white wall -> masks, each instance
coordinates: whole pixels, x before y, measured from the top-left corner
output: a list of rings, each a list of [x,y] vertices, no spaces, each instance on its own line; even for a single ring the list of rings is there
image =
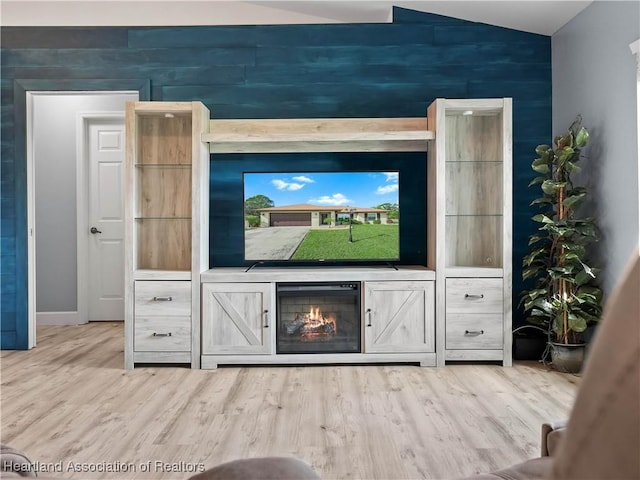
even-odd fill
[[[76,229],[77,219],[76,208],[76,121],[78,113],[124,111],[124,101],[138,99],[137,93],[115,95],[95,94],[48,94],[39,92],[33,96],[33,148],[35,171],[36,276],[36,312],[75,312],[77,308],[77,260]]]
[[[606,294],[611,291],[638,241],[639,221],[638,146],[636,60],[628,46],[640,37],[640,3],[625,1],[598,1],[593,3],[552,36],[553,102],[553,135],[564,133],[577,115],[582,114],[584,126],[590,131],[591,139],[583,165],[583,171],[577,180],[589,188],[592,198],[584,210],[595,216],[602,231],[602,238],[598,244],[595,259],[603,269],[603,286]]]
[[[153,2],[145,0],[1,0],[0,5],[0,16],[4,26],[81,26],[204,25],[257,25],[355,23],[387,23],[393,21],[393,6],[546,35],[551,35],[580,11],[590,4],[591,0],[552,1],[526,0],[484,0],[449,0],[367,1],[287,0],[283,1],[271,0],[245,1],[233,0],[164,0]]]

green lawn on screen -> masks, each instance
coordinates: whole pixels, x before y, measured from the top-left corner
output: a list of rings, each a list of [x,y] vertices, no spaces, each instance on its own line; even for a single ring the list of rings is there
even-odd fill
[[[399,224],[390,225],[380,224],[362,224],[352,226],[352,238],[353,242],[349,242],[349,228],[337,228],[314,230],[310,230],[291,258],[295,260],[312,260],[323,259],[327,260],[368,259],[397,259],[399,255]]]

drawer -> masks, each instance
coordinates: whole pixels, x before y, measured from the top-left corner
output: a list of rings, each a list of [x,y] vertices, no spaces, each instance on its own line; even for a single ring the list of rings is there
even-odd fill
[[[157,352],[165,351],[180,352],[188,352],[191,348],[191,317],[187,316],[183,317],[167,317],[155,316],[153,317],[136,317],[134,329],[134,350],[140,352],[146,351]]]
[[[446,313],[471,313],[475,314],[484,313],[503,313],[503,280],[500,278],[446,278]]]
[[[190,316],[191,312],[191,282],[187,281],[135,281],[135,316],[150,316],[154,315],[165,316]]]
[[[446,349],[503,349],[503,318],[501,314],[446,314]]]

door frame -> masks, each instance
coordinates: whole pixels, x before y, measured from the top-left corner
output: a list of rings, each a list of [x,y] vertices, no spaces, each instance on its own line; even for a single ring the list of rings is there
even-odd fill
[[[86,234],[89,228],[90,193],[90,174],[91,170],[89,148],[89,128],[92,122],[100,120],[121,120],[124,127],[125,111],[104,112],[81,112],[77,113],[76,128],[76,210],[77,228],[77,312],[80,323],[87,323],[89,319],[89,306],[90,252]],[[116,94],[123,92],[112,92]]]
[[[32,93],[77,93],[98,94],[138,93],[139,101],[150,100],[151,85],[148,79],[16,79],[13,84],[14,112],[14,136],[16,172],[15,177],[16,192],[24,192],[23,196],[16,197],[16,317],[15,323],[16,335],[16,348],[30,349],[36,346],[35,259],[35,192],[33,188],[34,176],[33,140],[32,123]]]

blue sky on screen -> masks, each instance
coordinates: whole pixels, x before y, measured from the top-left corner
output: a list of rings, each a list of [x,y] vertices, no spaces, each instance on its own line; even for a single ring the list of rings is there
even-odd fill
[[[265,195],[274,201],[275,206],[307,203],[316,205],[329,206],[373,207],[383,203],[399,203],[398,188],[398,172],[327,172],[317,173],[303,172],[297,173],[290,172],[286,173],[244,173],[244,199],[257,195]]]

